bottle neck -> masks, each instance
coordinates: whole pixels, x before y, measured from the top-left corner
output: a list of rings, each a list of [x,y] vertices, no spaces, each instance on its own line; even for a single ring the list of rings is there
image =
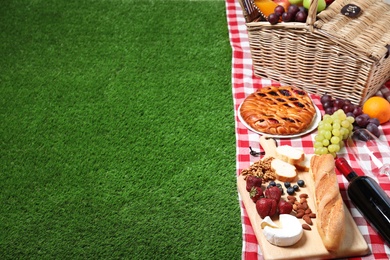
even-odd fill
[[[355,172],[344,158],[337,158],[335,161],[336,168],[344,175],[346,179],[350,182],[354,179],[358,177],[357,173]]]
[[[347,174],[343,174],[347,179],[349,182],[350,182],[357,177],[359,176],[353,171],[351,172],[350,173],[346,175]]]

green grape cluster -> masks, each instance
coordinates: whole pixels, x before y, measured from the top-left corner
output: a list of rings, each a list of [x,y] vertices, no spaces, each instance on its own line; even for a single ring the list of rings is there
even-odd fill
[[[314,153],[318,155],[325,154],[332,154],[335,158],[337,153],[344,145],[344,141],[351,135],[353,128],[353,124],[355,119],[351,116],[347,116],[343,110],[339,109],[331,115],[325,114],[320,122],[319,122],[317,135],[315,136],[314,147]]]

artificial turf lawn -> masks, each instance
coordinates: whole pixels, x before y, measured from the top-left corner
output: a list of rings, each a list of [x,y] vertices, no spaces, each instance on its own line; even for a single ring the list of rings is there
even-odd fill
[[[155,1],[51,0],[39,1],[5,0],[0,9],[0,85],[1,92],[0,161],[0,259],[7,259],[238,259],[241,255],[241,221],[235,180],[235,141],[233,108],[231,92],[231,49],[229,44],[224,1]]]

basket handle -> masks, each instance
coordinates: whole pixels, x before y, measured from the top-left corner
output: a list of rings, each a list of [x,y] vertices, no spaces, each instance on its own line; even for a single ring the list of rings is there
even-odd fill
[[[312,31],[313,31],[314,27],[314,22],[316,21],[317,11],[318,4],[318,0],[311,0],[310,6],[308,10],[308,16],[306,22],[306,23],[309,27],[309,30]]]
[[[255,5],[253,0],[239,0],[238,2],[240,3],[244,16],[245,19],[247,23],[251,22],[257,18],[260,17],[260,13],[257,10],[254,5]]]

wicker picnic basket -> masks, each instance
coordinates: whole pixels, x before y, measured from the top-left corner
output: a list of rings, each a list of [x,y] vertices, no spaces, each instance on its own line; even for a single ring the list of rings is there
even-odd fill
[[[266,21],[259,21],[259,12],[255,6],[253,0],[239,0],[243,10],[247,28],[255,76],[263,78],[268,78],[282,83],[300,87],[311,93],[320,95],[328,93],[335,97],[347,98],[356,104],[361,104],[368,98],[376,93],[390,77],[390,57],[389,53],[390,37],[390,5],[380,0],[336,0],[323,11],[317,14],[318,0],[312,0],[306,23],[280,23],[273,25]],[[361,8],[360,15],[354,18],[348,17],[341,13],[341,9],[348,4],[354,4]]]

